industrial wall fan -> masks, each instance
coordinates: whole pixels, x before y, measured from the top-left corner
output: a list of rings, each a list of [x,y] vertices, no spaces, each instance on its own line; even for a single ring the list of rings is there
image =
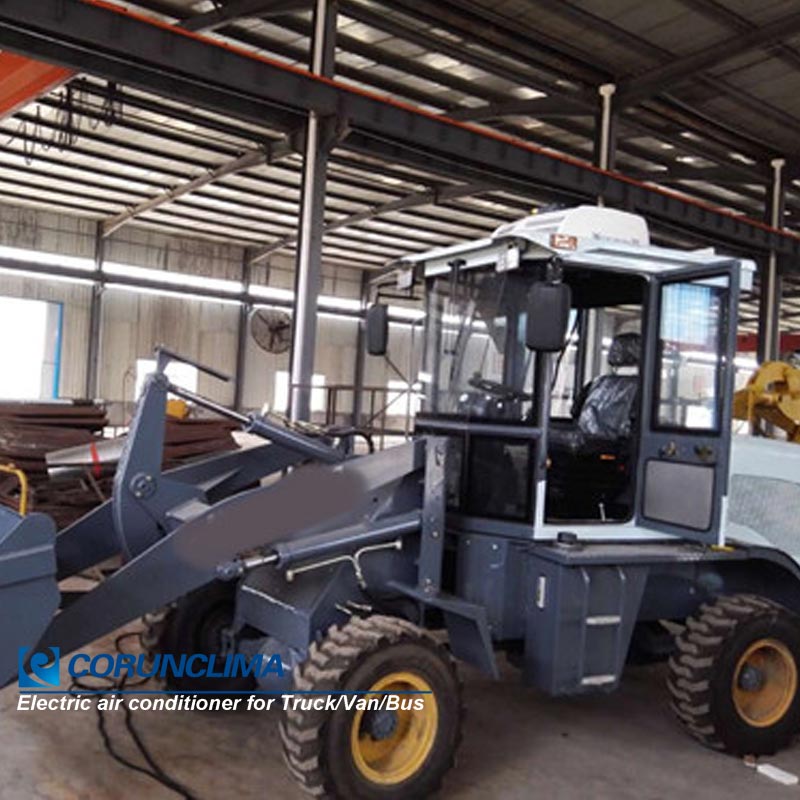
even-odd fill
[[[292,322],[290,315],[283,311],[272,309],[257,309],[252,312],[249,320],[251,335],[260,348],[268,353],[278,355],[288,351],[291,344]]]

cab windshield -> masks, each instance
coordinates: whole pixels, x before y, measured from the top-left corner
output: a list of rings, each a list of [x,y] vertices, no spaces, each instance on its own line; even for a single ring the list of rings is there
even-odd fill
[[[525,298],[530,279],[524,280],[521,274],[477,269],[463,270],[453,269],[451,274],[433,279],[427,291],[427,333],[423,376],[427,385],[423,389],[425,412],[433,414],[456,414],[461,416],[511,420],[523,418],[530,409],[533,354],[525,348]]]

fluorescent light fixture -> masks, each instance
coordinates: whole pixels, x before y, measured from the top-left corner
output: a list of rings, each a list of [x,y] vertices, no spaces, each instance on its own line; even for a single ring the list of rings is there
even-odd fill
[[[357,299],[347,298],[342,298],[330,296],[320,296],[318,299],[318,304],[323,307],[345,311],[360,312],[362,307],[361,301]]]
[[[71,284],[82,285],[89,287],[95,283],[90,279],[85,279],[60,275],[43,272],[11,269],[0,267],[0,274],[15,277],[21,277],[52,282],[59,282]]]
[[[389,316],[401,320],[408,320],[412,322],[416,322],[424,318],[425,314],[421,309],[415,309],[398,306],[389,306]]]
[[[90,271],[94,269],[94,261],[89,258],[82,258],[0,245],[0,258],[6,258],[19,261],[25,261],[36,264],[85,270]]]
[[[321,311],[317,313],[318,318],[328,319],[351,324],[356,324],[361,320],[358,316],[346,314],[347,313],[334,313]]]
[[[217,303],[225,305],[236,306],[242,305],[238,300],[194,294],[190,292],[178,291],[166,289],[136,286],[123,283],[116,283],[109,281],[106,285],[107,288],[126,292],[178,299],[187,299],[210,303]]]
[[[259,285],[250,285],[250,294],[256,297],[261,297],[274,300],[282,300],[290,302],[294,301],[294,292],[291,290]]]
[[[330,309],[357,312],[361,312],[361,301],[357,299],[320,295],[318,299],[318,306]],[[294,302],[294,291],[287,289],[257,285],[251,285],[250,292],[254,297],[261,297],[274,300],[282,300],[286,302]]]
[[[243,292],[242,282],[224,279],[214,278],[184,273],[146,268],[114,262],[108,262],[103,265],[103,272],[109,275],[140,279],[172,286],[197,288],[234,294]]]
[[[120,282],[108,281],[109,287],[141,294],[149,294],[159,296],[173,296],[179,295],[202,301],[229,304],[239,304],[237,300],[220,297],[209,297],[192,293],[190,289],[199,289],[223,294],[237,295],[244,291],[244,285],[239,281],[143,267],[112,261],[103,264],[102,273],[110,278],[116,277],[146,281],[156,286],[142,287]],[[88,271],[94,271],[94,261],[90,259],[65,256],[12,247],[0,246],[0,257],[45,266],[57,266]],[[360,318],[363,302],[359,299],[321,295],[318,299],[319,310],[337,311],[342,313],[326,316],[347,317]],[[36,271],[28,271],[5,268],[0,263],[0,273],[42,280],[63,282],[91,286],[94,282],[89,278],[83,279]],[[292,303],[295,295],[293,290],[252,284],[248,290],[254,298]],[[401,320],[418,321],[425,316],[422,310],[390,305],[389,316]],[[270,307],[267,302],[263,307]]]

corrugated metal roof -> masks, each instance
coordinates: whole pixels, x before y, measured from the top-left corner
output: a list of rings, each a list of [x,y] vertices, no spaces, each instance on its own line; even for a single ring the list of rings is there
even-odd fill
[[[656,4],[630,0],[382,0],[340,0],[336,73],[341,79],[448,114],[519,99],[531,99],[530,111],[480,120],[484,124],[567,154],[591,160],[598,85],[615,80],[622,94],[657,68],[721,48],[717,61],[679,75],[619,112],[616,168],[750,216],[762,217],[771,157],[787,156],[794,176],[800,109],[800,2],[748,2],[744,0],[665,0]],[[96,217],[109,217],[235,158],[243,152],[277,142],[283,134],[278,124],[255,126],[125,87],[110,91],[103,81],[84,76],[74,81],[68,108],[63,89],[0,123],[0,190],[18,202],[50,206]],[[293,155],[228,176],[138,217],[133,224],[262,246],[296,233],[301,159]],[[539,192],[485,191],[472,196],[390,213],[338,229],[324,238],[327,256],[374,268],[401,254],[480,235],[550,199]],[[410,195],[460,183],[458,175],[444,174],[433,164],[428,172],[370,158],[341,146],[332,153],[325,220],[333,222]],[[304,63],[309,45],[310,11],[265,18],[236,20],[210,33],[291,63]],[[190,0],[138,0],[125,4],[174,23],[215,6]],[[773,38],[765,46],[735,46],[742,37],[786,18],[786,39]],[[800,214],[800,193],[794,185],[788,197],[786,221],[791,224]],[[680,243],[680,233],[661,229],[662,240]],[[68,113],[77,129],[64,137]],[[535,97],[550,104],[537,114]],[[562,112],[553,99],[571,107]]]

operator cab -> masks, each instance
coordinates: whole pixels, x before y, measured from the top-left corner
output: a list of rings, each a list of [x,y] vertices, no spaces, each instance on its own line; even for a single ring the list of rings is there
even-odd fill
[[[651,246],[645,221],[636,215],[610,209],[584,206],[532,216],[500,228],[488,239],[412,257],[401,266],[425,282],[425,346],[420,376],[422,411],[415,422],[417,432],[448,437],[447,496],[451,516],[468,529],[526,536],[554,536],[565,523],[610,526],[640,525],[669,532],[694,531],[699,537],[715,535],[727,477],[726,387],[732,378],[737,293],[742,263],[707,251],[686,252]],[[540,344],[553,334],[546,328],[558,328],[555,346]],[[553,289],[552,302],[543,299],[542,286]],[[545,339],[530,334],[531,327],[545,331]]]

